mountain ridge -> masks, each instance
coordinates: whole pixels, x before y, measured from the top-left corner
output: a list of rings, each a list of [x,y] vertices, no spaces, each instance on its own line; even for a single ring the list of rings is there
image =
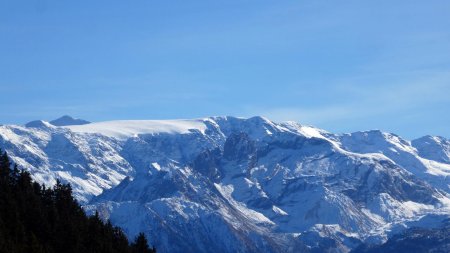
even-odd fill
[[[142,229],[151,238],[160,237],[153,244],[164,252],[180,252],[188,248],[187,252],[268,252],[323,251],[335,249],[339,252],[348,252],[362,242],[384,242],[395,231],[399,231],[427,215],[438,221],[450,215],[449,184],[450,164],[446,162],[448,140],[444,138],[431,142],[435,137],[408,141],[396,135],[376,130],[342,134],[334,134],[320,129],[291,122],[276,123],[262,117],[240,118],[227,116],[187,120],[114,121],[62,127],[44,124],[32,127],[16,126],[0,126],[0,147],[6,149],[16,163],[29,170],[38,182],[50,183],[57,178],[73,185],[75,195],[89,213],[98,210],[132,237]]]

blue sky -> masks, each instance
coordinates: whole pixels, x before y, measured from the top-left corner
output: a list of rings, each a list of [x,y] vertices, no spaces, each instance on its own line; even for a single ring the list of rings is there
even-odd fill
[[[292,120],[337,132],[377,129],[393,132],[410,139],[427,134],[450,136],[450,0],[410,1],[321,1],[267,1],[263,0],[217,1],[113,1],[0,0],[0,119],[0,123],[22,123],[35,119],[52,119],[65,114],[90,120],[192,118],[216,115],[252,116],[261,115],[277,121]]]

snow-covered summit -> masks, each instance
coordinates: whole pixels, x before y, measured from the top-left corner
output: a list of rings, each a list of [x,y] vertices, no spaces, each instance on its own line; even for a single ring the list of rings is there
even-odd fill
[[[446,163],[450,163],[450,140],[443,137],[437,136],[428,136],[430,135],[413,140],[412,145],[416,148],[421,156],[429,159],[437,161]]]
[[[185,134],[193,131],[197,131],[204,133],[207,127],[202,119],[198,119],[194,120],[128,120],[110,121],[86,124],[82,125],[75,125],[65,126],[65,128],[69,129],[73,132],[80,133],[101,134],[112,138],[125,139],[143,134],[158,134],[162,133],[181,134]]]

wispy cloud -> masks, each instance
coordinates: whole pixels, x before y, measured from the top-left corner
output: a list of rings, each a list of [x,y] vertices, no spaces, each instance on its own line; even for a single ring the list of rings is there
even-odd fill
[[[405,80],[400,82],[378,85],[374,83],[361,85],[362,82],[369,81],[362,78],[358,80],[354,79],[341,83],[336,96],[348,98],[340,103],[323,101],[323,106],[313,107],[303,107],[299,106],[283,107],[268,109],[263,109],[258,112],[254,110],[253,114],[261,114],[279,121],[292,120],[319,125],[339,120],[350,120],[365,119],[375,117],[383,118],[385,116],[412,112],[416,109],[440,103],[450,103],[450,72],[430,72],[420,76],[415,75],[409,78],[415,80]]]

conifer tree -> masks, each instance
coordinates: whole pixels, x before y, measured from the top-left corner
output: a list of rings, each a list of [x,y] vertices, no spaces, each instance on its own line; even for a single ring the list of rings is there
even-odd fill
[[[6,152],[2,152],[0,148],[0,180],[7,180],[9,177],[10,172],[10,168],[11,164],[8,156]]]
[[[132,253],[151,253],[156,251],[149,249],[149,246],[146,238],[144,234],[143,232],[139,233],[132,245]]]

